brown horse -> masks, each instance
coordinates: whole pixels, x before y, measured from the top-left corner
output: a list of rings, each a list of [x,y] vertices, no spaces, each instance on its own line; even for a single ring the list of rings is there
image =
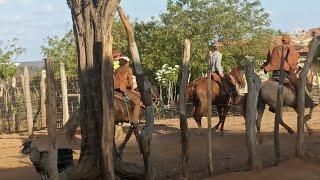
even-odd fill
[[[238,87],[244,87],[245,81],[243,77],[243,73],[241,72],[240,68],[235,68],[230,73],[225,75],[225,79],[227,86],[225,89],[230,93],[222,92],[226,90],[221,90],[220,84],[212,79],[212,104],[216,105],[219,118],[219,122],[215,127],[217,130],[221,124],[220,130],[222,136],[223,135],[224,121],[225,123],[226,116],[229,110],[231,105],[229,102],[230,98],[231,98],[234,104],[238,104]],[[193,116],[199,128],[201,128],[201,118],[206,115],[207,111],[207,77],[201,77],[192,82],[188,84],[187,89],[187,101],[193,103],[194,109]]]

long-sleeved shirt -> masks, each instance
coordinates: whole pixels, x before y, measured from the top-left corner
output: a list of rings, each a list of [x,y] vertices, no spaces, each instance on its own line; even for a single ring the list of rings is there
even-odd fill
[[[223,69],[221,63],[222,58],[222,54],[218,51],[214,51],[214,52],[210,54],[209,68],[210,67],[213,73],[214,72],[218,72],[218,73],[221,77],[225,74],[223,74]]]

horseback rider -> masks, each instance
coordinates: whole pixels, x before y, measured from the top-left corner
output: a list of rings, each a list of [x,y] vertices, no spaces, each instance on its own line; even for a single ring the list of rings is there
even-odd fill
[[[132,104],[133,110],[132,117],[130,117],[129,121],[131,122],[132,126],[136,126],[138,124],[141,107],[141,102],[140,97],[137,92],[134,91],[133,76],[132,70],[129,66],[130,59],[126,56],[121,56],[119,59],[120,66],[119,68],[115,70],[114,77],[114,90],[120,92],[126,96],[126,98],[128,98]]]
[[[223,68],[221,64],[222,58],[222,53],[218,50],[220,50],[221,44],[220,42],[214,42],[212,45],[212,50],[210,51],[209,58],[210,56],[209,63],[209,68],[210,68],[212,72],[211,75],[213,80],[219,83],[220,87],[220,94],[223,95],[227,95],[224,93],[228,93],[228,91],[226,89],[226,83],[224,75]]]
[[[299,81],[297,77],[296,71],[298,68],[298,60],[300,56],[299,55],[296,51],[294,47],[290,44],[291,39],[289,35],[288,34],[284,34],[282,38],[282,45],[278,45],[268,52],[267,61],[264,63],[263,68],[265,73],[269,72],[273,72],[272,73],[273,78],[276,78],[280,76],[280,69],[281,59],[283,55],[285,59],[284,64],[285,77],[290,83],[293,87],[293,89],[296,93],[299,86]],[[282,47],[283,49],[284,54],[282,54]]]
[[[112,52],[114,61],[113,62],[113,69],[115,70],[120,67],[119,59],[122,55],[121,51],[117,49],[113,49]]]

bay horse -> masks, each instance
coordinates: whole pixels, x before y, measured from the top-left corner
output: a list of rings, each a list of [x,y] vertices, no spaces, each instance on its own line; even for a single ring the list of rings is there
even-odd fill
[[[243,76],[243,72],[239,68],[235,68],[229,73],[225,75],[225,80],[227,85],[226,89],[229,93],[223,92],[221,91],[226,91],[220,88],[220,84],[211,77],[212,85],[212,101],[213,105],[216,105],[217,110],[219,118],[219,122],[216,124],[215,129],[218,129],[220,125],[220,132],[222,136],[223,133],[224,124],[227,114],[230,109],[231,105],[229,102],[230,97],[234,104],[238,104],[239,98],[238,89],[245,86],[245,81]],[[207,114],[207,77],[201,77],[188,84],[187,89],[187,102],[192,102],[194,108],[193,112],[193,116],[199,128],[203,127],[201,126],[201,118]]]
[[[279,82],[272,79],[267,80],[262,83],[258,99],[257,110],[258,114],[256,123],[257,133],[260,143],[262,143],[262,139],[260,131],[261,126],[261,122],[265,109],[265,105],[269,106],[272,112],[276,109],[277,98],[277,94]],[[297,98],[296,94],[291,85],[285,85],[283,91],[283,107],[291,107],[297,112],[298,109]],[[311,119],[313,108],[317,106],[306,92],[305,95],[305,108],[309,108],[309,112],[308,115],[304,116],[305,125],[309,133],[312,134],[312,129],[308,126],[307,121]],[[309,69],[307,77],[307,88],[310,92],[312,90],[313,82],[313,74],[312,69]],[[279,123],[287,130],[289,134],[293,134],[295,132],[281,119]],[[246,101],[246,96],[244,104],[243,102],[244,108],[245,113]]]

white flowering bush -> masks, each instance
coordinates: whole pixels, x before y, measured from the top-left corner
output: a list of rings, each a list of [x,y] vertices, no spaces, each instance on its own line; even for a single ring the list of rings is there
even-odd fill
[[[179,74],[180,66],[178,65],[173,66],[175,67],[171,67],[167,64],[164,64],[161,69],[156,72],[156,81],[159,83],[160,87],[160,95],[162,99],[163,94],[162,89],[164,88],[166,91],[166,97],[165,100],[166,98],[169,106],[170,102],[176,100],[176,93],[175,95],[176,90],[176,86]]]
[[[169,86],[171,84],[176,84],[176,83],[178,79],[179,72],[180,66],[178,65],[173,66],[175,67],[171,67],[167,64],[164,64],[162,67],[162,69],[157,71],[156,74],[156,79],[159,84],[163,86]]]

